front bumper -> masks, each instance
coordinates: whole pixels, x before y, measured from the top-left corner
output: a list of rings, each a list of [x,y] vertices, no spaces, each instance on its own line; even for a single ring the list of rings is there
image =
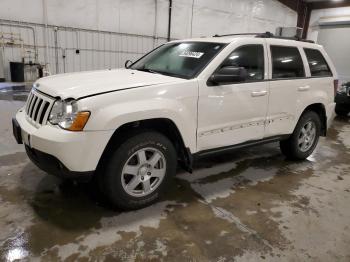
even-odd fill
[[[18,143],[24,143],[29,157],[38,167],[51,174],[63,177],[70,178],[80,177],[86,175],[91,175],[94,171],[109,140],[113,133],[113,130],[105,131],[87,131],[77,132],[67,131],[48,124],[37,128],[27,121],[24,110],[22,109],[17,112],[14,122],[19,123],[18,124],[19,128],[15,128],[15,123],[14,124],[14,134]]]
[[[71,179],[76,180],[82,182],[88,182],[92,177],[95,171],[88,171],[82,172],[72,171],[67,168],[64,164],[55,157],[49,154],[40,151],[25,145],[25,149],[28,156],[33,163],[42,170],[50,174],[58,177],[64,179]]]

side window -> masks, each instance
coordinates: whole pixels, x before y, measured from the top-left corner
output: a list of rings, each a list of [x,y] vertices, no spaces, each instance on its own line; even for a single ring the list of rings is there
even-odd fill
[[[310,69],[311,75],[316,77],[321,76],[332,76],[332,73],[325,59],[319,50],[305,48],[304,50],[307,58]]]
[[[264,79],[264,49],[262,45],[246,45],[239,47],[235,50],[226,58],[221,66],[221,68],[228,66],[242,67],[247,71],[246,81],[253,81],[260,80]]]
[[[305,73],[302,59],[300,54],[298,48],[294,47],[278,46],[271,46],[272,64],[272,79],[284,79],[301,77],[305,77]]]

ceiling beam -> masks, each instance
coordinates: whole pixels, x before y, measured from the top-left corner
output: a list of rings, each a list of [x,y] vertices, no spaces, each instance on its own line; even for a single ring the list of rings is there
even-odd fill
[[[311,8],[311,10],[321,9],[336,8],[342,7],[346,7],[350,6],[350,0],[344,0],[342,1],[329,1],[311,2],[306,4]]]
[[[277,0],[280,2],[291,9],[297,12],[298,17],[297,18],[297,27],[301,27],[303,29],[302,32],[302,37],[306,39],[312,10],[326,9],[330,8],[349,7],[350,5],[350,0],[336,1],[332,1],[328,0],[315,2],[307,2],[304,0]]]
[[[299,3],[303,1],[301,0],[277,0],[280,2],[291,9],[297,12]]]
[[[302,37],[303,39],[307,39],[307,35],[309,27],[310,19],[312,10],[307,4],[306,6],[306,11],[305,18],[304,22],[305,21],[302,28],[303,28],[302,31]]]
[[[329,1],[313,2],[306,3],[306,9],[305,22],[303,25],[303,32],[302,37],[306,39],[310,21],[311,13],[314,10],[325,9],[332,8],[349,7],[350,5],[350,0],[344,0],[342,1],[336,1],[338,2],[333,1]],[[299,17],[299,12],[298,14],[298,19]]]

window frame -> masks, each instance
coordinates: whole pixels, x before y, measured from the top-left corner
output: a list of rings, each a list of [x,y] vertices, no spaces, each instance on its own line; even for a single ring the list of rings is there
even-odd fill
[[[306,68],[302,54],[299,47],[295,45],[283,45],[273,44],[269,44],[269,50],[270,58],[269,56],[270,62],[269,61],[271,70],[270,77],[269,81],[277,81],[299,79],[304,79],[308,78]],[[277,47],[292,48],[296,49],[298,52],[300,57],[304,72],[304,76],[295,77],[285,78],[273,78],[273,67],[274,69],[273,62],[272,47]]]
[[[207,80],[207,86],[212,86],[212,84],[210,82],[210,77],[218,71],[224,63],[229,56],[231,56],[232,53],[238,49],[241,48],[249,46],[261,46],[263,49],[263,79],[240,82],[237,82],[224,84],[220,84],[220,86],[232,85],[243,84],[255,83],[258,82],[269,81],[269,80],[266,75],[268,67],[268,60],[266,48],[265,49],[266,43],[251,43],[249,44],[244,44],[236,47],[231,51],[229,53],[221,62],[217,68],[212,72],[210,76]],[[267,62],[267,67],[266,64],[266,60]]]
[[[333,71],[332,71],[331,67],[330,67],[328,62],[325,57],[319,49],[307,47],[302,47],[303,52],[304,52],[308,68],[309,68],[310,75],[309,78],[321,78],[334,77]],[[326,76],[312,76],[311,67],[310,67],[308,58],[306,52],[306,50],[309,50],[318,51],[322,57],[328,68],[330,73],[330,75]]]

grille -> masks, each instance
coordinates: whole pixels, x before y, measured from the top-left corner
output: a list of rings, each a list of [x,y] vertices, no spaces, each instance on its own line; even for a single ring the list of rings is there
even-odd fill
[[[52,105],[54,101],[53,99],[41,93],[40,93],[34,89],[32,89],[28,97],[26,105],[26,116],[28,121],[37,127],[41,126],[46,124],[49,114]]]

